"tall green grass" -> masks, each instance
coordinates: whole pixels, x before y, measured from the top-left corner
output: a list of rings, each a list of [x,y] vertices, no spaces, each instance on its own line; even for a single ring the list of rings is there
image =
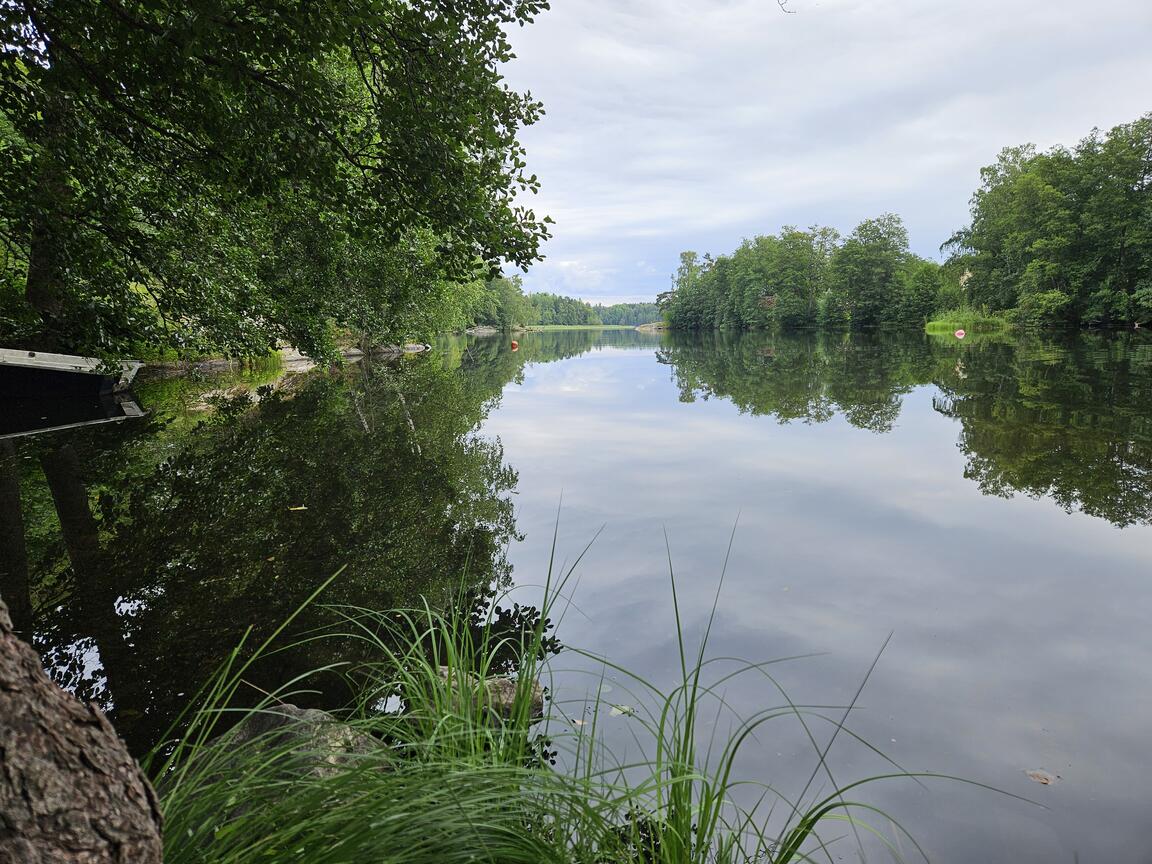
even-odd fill
[[[1002,331],[1011,328],[1011,322],[1001,315],[989,312],[985,309],[978,309],[971,307],[961,307],[938,313],[936,318],[926,323],[925,331],[930,334],[949,334],[961,329],[971,333],[989,333]]]
[[[371,662],[322,670],[347,676],[358,696],[340,717],[366,746],[338,757],[276,733],[242,740],[226,727],[299,696],[306,679],[291,680],[250,708],[233,708],[252,662],[277,650],[278,633],[251,652],[239,645],[168,741],[145,762],[160,792],[165,821],[165,860],[171,863],[250,864],[257,862],[542,862],[667,864],[831,861],[829,825],[842,843],[861,844],[864,832],[883,836],[865,817],[879,812],[855,797],[862,784],[885,778],[915,779],[897,766],[881,777],[838,783],[828,756],[839,736],[853,736],[846,724],[868,677],[847,706],[806,706],[792,702],[771,672],[772,665],[706,656],[723,574],[699,645],[688,644],[670,555],[669,572],[678,648],[679,682],[668,691],[592,653],[569,649],[630,682],[638,704],[629,720],[645,757],[618,763],[603,742],[599,697],[573,720],[561,699],[545,702],[543,719],[534,711],[534,686],[550,679],[549,631],[568,605],[576,565],[545,584],[540,614],[510,635],[491,612],[478,621],[464,602],[442,612],[429,606],[400,612],[341,608],[342,626],[304,639],[354,638],[371,647]],[[799,722],[813,749],[813,770],[803,790],[792,800],[767,783],[752,785],[735,779],[741,754],[773,720]],[[736,723],[729,738],[701,743],[704,713],[725,708],[723,688],[742,675],[754,675],[778,693],[778,703]],[[517,658],[511,705],[496,705],[480,680],[505,666],[508,656]],[[809,794],[827,783],[832,794]]]

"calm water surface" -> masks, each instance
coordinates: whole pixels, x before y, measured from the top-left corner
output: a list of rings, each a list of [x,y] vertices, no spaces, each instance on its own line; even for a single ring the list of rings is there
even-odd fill
[[[483,428],[501,441],[520,474],[517,519],[528,540],[512,550],[518,579],[544,570],[557,500],[564,494],[559,548],[574,555],[602,524],[604,530],[581,565],[577,607],[564,621],[565,637],[665,684],[676,679],[665,531],[691,633],[702,633],[733,525],[737,526],[709,653],[758,660],[816,652],[826,655],[774,668],[795,701],[846,704],[889,632],[893,635],[850,726],[906,768],[962,775],[1041,802],[1046,810],[957,785],[898,783],[872,789],[868,796],[912,827],[934,861],[1152,861],[1152,760],[1147,741],[1152,695],[1152,340],[1128,337],[950,342],[931,339],[706,337],[657,346],[606,337],[597,349],[568,362],[530,366]],[[747,752],[741,773],[797,794],[815,761],[798,725],[776,721]],[[839,782],[888,769],[861,748],[842,741],[830,760]],[[751,680],[724,695],[744,715],[780,701],[768,685]],[[1040,787],[1024,774],[1039,768],[1062,778]]]
[[[776,680],[798,704],[846,705],[891,635],[848,726],[906,769],[960,775],[1039,802],[1043,808],[956,783],[888,781],[861,794],[908,825],[934,862],[1152,861],[1152,527],[1152,338],[1145,334],[949,339],[920,336],[649,336],[626,331],[528,333],[514,354],[503,339],[444,341],[434,356],[332,376],[300,376],[251,411],[240,400],[203,412],[203,385],[156,382],[139,393],[154,415],[142,424],[23,440],[15,450],[30,573],[24,621],[58,680],[105,704],[136,749],[142,749],[246,627],[276,624],[337,566],[349,566],[329,590],[329,601],[381,607],[445,593],[467,569],[479,595],[511,585],[528,600],[546,574],[555,529],[557,563],[575,560],[589,542],[559,634],[565,643],[586,648],[665,686],[678,676],[669,559],[676,575],[685,634],[693,645],[702,634],[733,535],[708,654],[756,660],[815,654],[772,667]],[[796,720],[775,720],[745,749],[738,773],[799,796],[817,758]],[[599,686],[597,664],[568,652],[556,657],[555,700],[568,713]],[[828,757],[838,783],[891,770],[876,754],[844,735]],[[750,676],[725,685],[726,704],[743,716],[782,702],[770,680]],[[640,755],[629,716],[601,717],[616,757]],[[257,685],[330,658],[322,645],[309,656],[278,660],[253,673]],[[644,708],[619,675],[605,672],[603,701]],[[838,844],[837,860],[859,860],[854,839]],[[1046,787],[1028,778],[1030,769],[1060,776]],[[9,577],[0,590],[10,602],[24,590]],[[832,729],[813,720],[813,734],[824,743]],[[869,861],[891,858],[865,841]],[[730,720],[722,713],[712,727],[722,736]]]

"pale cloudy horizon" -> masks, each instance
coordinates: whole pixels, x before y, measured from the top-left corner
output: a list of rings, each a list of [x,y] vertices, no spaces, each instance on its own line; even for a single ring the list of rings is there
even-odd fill
[[[546,117],[522,133],[530,170],[540,176],[542,191],[525,203],[557,221],[543,255],[524,278],[526,290],[557,292],[596,303],[648,300],[667,288],[681,250],[727,254],[745,237],[775,232],[785,225],[829,225],[847,234],[860,220],[891,211],[905,219],[913,252],[937,259],[939,245],[968,220],[968,200],[979,183],[979,172],[1003,147],[1031,142],[1042,148],[1074,144],[1091,130],[1129,122],[1152,109],[1152,2],[1103,0],[1092,6],[1061,0],[922,2],[908,0],[790,0],[787,14],[770,0],[558,0],[534,24],[511,34],[518,58],[504,70],[511,85],[544,101]]]

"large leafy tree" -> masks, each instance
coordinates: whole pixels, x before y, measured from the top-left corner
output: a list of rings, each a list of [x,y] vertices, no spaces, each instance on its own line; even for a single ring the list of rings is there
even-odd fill
[[[843,309],[852,327],[868,327],[880,324],[891,318],[898,307],[902,274],[909,259],[907,232],[900,218],[892,213],[863,221],[832,256],[830,268],[830,291],[833,303]]]
[[[547,0],[339,0],[310,4],[229,0],[0,0],[0,226],[6,246],[5,329],[45,345],[106,352],[147,344],[251,351],[285,338],[318,354],[330,348],[327,326],[363,319],[366,288],[385,249],[432,242],[438,276],[466,279],[501,260],[523,265],[534,259],[547,222],[516,202],[516,194],[537,188],[515,135],[540,116],[539,103],[506,87],[498,67],[513,57],[505,31],[547,8]]]
[[[1102,133],[1096,129],[1071,150],[1059,147],[1039,154],[1032,145],[1003,149],[996,163],[981,170],[982,183],[971,201],[972,222],[948,241],[956,260],[971,272],[967,288],[972,302],[1004,310],[1018,309],[1023,322],[1110,324],[1152,320],[1152,114]]]

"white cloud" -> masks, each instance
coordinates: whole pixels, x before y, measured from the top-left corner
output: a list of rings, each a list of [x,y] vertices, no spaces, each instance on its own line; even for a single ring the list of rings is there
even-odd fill
[[[1074,142],[1094,126],[1109,127],[1152,109],[1147,94],[1152,77],[1152,5],[1142,0],[1102,0],[1090,7],[1068,0],[945,0],[791,0],[787,15],[771,0],[560,0],[534,24],[511,35],[520,58],[506,69],[510,82],[544,100],[547,116],[523,135],[531,166],[544,188],[531,206],[556,219],[555,235],[544,250],[549,260],[533,269],[528,286],[599,300],[651,297],[665,288],[680,249],[729,252],[742,237],[776,230],[783,224],[830,224],[847,231],[861,219],[891,210],[906,218],[915,251],[930,255],[964,220],[980,167],[992,161],[1000,147],[1032,141],[1043,147]]]

